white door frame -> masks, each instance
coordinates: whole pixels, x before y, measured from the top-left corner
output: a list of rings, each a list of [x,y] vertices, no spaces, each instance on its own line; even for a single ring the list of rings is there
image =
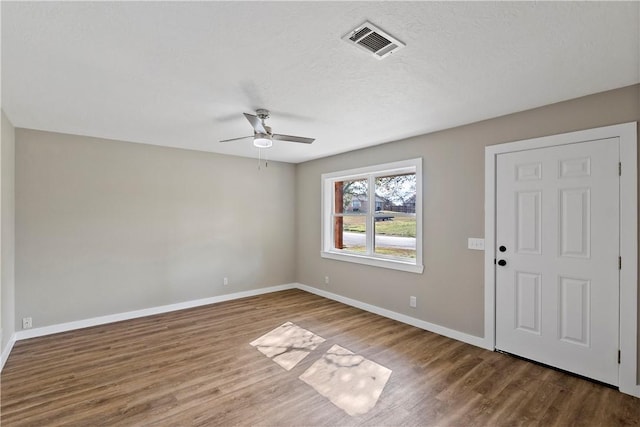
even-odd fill
[[[496,250],[495,246],[496,192],[496,159],[499,154],[568,144],[577,142],[613,138],[618,138],[622,165],[622,174],[620,178],[620,252],[622,259],[622,268],[620,272],[620,339],[621,361],[619,368],[619,388],[621,392],[640,397],[640,386],[638,382],[638,336],[638,225],[637,199],[638,195],[637,174],[637,122],[622,124],[489,146],[485,148],[485,304],[484,347],[491,350],[495,349],[495,318],[496,313],[495,294],[496,279],[494,262]]]

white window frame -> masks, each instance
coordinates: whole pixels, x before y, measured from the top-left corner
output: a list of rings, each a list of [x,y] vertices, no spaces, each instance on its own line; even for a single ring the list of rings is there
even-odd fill
[[[423,270],[422,241],[422,158],[407,160],[336,172],[321,174],[322,216],[322,223],[321,256],[325,258],[421,274]],[[334,202],[334,188],[335,182],[362,179],[369,179],[368,192],[375,194],[375,177],[403,174],[404,173],[416,173],[416,179],[416,255],[415,259],[395,258],[386,257],[381,255],[352,253],[334,248],[333,224]],[[367,210],[366,245],[370,250],[373,246],[373,241],[375,205],[375,197],[368,197],[370,207]]]

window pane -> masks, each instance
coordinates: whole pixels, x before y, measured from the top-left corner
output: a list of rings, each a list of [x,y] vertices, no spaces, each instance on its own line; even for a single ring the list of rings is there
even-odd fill
[[[374,215],[375,222],[374,250],[376,254],[406,258],[416,258],[416,214],[415,210],[416,196],[416,174],[408,174],[378,177],[376,179],[376,201],[375,205],[376,211]]]
[[[422,194],[415,190],[422,191],[422,158],[412,159],[342,171],[322,174],[322,257],[385,268],[417,273],[423,273],[422,250],[421,220],[422,216]]]
[[[351,252],[362,253],[366,253],[366,216],[336,216],[334,219],[334,246],[336,249],[340,249]]]
[[[335,213],[366,213],[368,206],[368,199],[367,194],[368,188],[368,183],[367,179],[359,179],[361,180],[343,181],[335,182],[334,193],[335,197],[334,199]]]

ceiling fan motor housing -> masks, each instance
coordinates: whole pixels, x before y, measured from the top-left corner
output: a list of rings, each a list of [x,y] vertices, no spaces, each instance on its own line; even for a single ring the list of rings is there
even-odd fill
[[[256,112],[257,118],[258,116],[261,120],[265,120],[269,118],[270,116],[270,114],[268,110],[264,109],[257,109]]]

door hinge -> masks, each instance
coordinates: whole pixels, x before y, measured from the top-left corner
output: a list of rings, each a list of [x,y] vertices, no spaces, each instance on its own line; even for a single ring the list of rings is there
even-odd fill
[[[621,162],[619,162],[618,167],[619,176],[621,176],[622,171],[622,167]]]
[[[621,352],[622,351],[618,350],[618,364],[622,363],[621,362]]]
[[[619,270],[621,270],[622,266],[622,259],[620,255],[619,258],[619,266],[618,264]]]

